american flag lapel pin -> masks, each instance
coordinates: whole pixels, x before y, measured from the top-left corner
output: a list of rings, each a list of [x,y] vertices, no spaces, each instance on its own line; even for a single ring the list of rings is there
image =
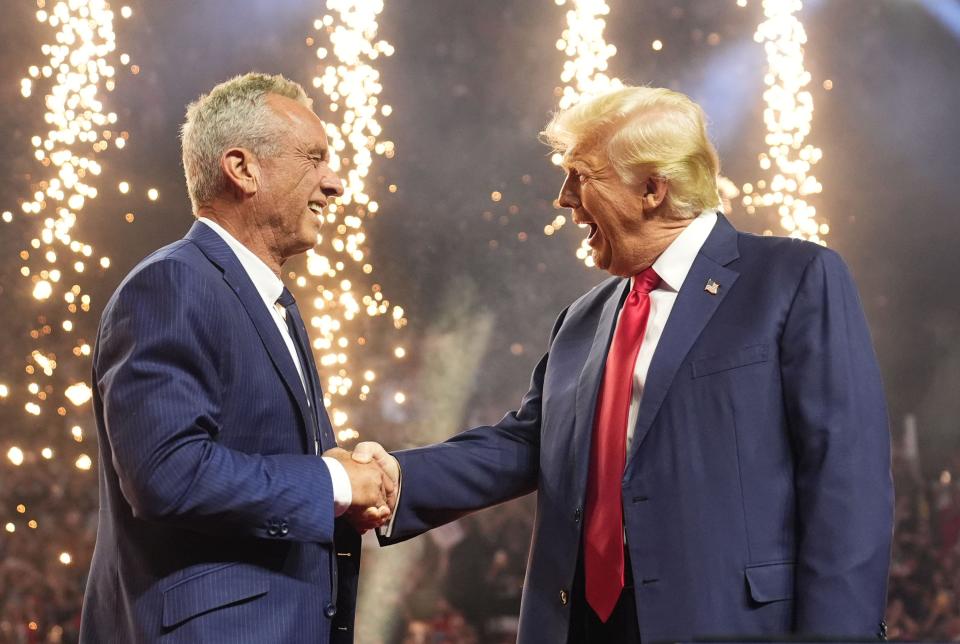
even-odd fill
[[[704,290],[712,295],[717,295],[720,287],[720,285],[712,279],[708,279],[706,284]]]

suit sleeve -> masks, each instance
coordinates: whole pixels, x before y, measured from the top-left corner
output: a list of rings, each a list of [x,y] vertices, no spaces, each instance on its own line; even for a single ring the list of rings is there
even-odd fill
[[[509,413],[496,425],[479,427],[465,431],[437,445],[396,452],[402,473],[402,487],[393,521],[387,536],[377,534],[382,545],[400,542],[457,519],[469,513],[530,493],[536,489],[538,480],[542,389],[549,360],[549,350],[535,367],[528,390],[518,409]],[[551,345],[563,322],[566,310],[559,316],[551,335]]]
[[[95,384],[102,401],[104,422],[113,463],[123,495],[137,518],[174,523],[201,532],[276,538],[279,530],[285,540],[331,543],[334,527],[333,491],[329,471],[319,457],[297,454],[253,455],[224,447],[216,440],[221,428],[218,421],[225,387],[219,375],[220,353],[231,349],[225,317],[218,315],[210,281],[183,262],[168,259],[148,265],[127,280],[104,315],[94,363]],[[252,370],[263,365],[247,365]]]
[[[781,366],[786,410],[796,462],[798,553],[796,584],[796,631],[804,633],[869,637],[877,634],[884,614],[893,522],[893,492],[890,461],[890,436],[882,383],[867,325],[851,276],[837,253],[823,249],[808,263],[786,320],[781,345]]]

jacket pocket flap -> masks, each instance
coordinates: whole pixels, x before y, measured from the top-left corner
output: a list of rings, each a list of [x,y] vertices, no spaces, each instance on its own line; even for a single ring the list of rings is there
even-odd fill
[[[183,580],[163,592],[162,626],[169,628],[196,616],[227,605],[262,595],[269,591],[269,580],[264,577],[264,572],[233,563],[220,566]]]
[[[795,563],[790,562],[766,564],[745,567],[745,573],[751,596],[754,601],[761,603],[790,599],[794,597]]]
[[[765,344],[750,346],[731,352],[722,355],[697,359],[691,363],[693,377],[695,378],[756,363],[767,362],[770,358],[770,344]]]

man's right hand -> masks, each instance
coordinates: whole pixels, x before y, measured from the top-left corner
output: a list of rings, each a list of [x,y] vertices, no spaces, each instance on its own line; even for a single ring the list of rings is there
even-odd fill
[[[350,481],[352,496],[351,507],[348,512],[353,523],[360,530],[377,528],[384,524],[392,514],[392,509],[386,501],[396,495],[394,480],[376,463],[361,463],[354,460],[349,452],[340,448],[333,448],[322,455],[333,458],[340,462],[347,474]]]

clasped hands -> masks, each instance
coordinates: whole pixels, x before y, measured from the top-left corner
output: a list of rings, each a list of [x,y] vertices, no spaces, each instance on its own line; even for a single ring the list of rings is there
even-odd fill
[[[372,529],[376,529],[388,523],[396,507],[400,473],[399,463],[380,444],[373,442],[360,442],[351,452],[338,447],[324,452],[322,456],[334,458],[342,464],[350,480],[352,495],[351,507],[345,515],[348,520],[360,534]]]

